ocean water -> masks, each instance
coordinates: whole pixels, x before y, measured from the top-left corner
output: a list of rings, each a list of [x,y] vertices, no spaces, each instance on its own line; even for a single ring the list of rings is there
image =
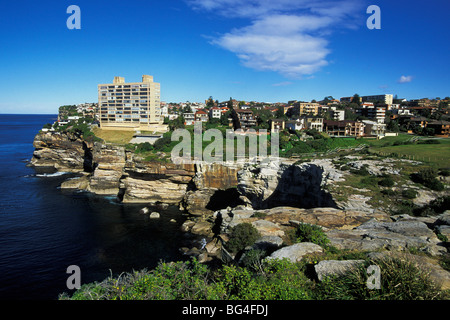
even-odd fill
[[[59,294],[63,292],[71,293],[66,284],[68,277],[67,268],[72,264],[80,267],[82,284],[105,279],[112,274],[116,275],[128,271],[154,268],[159,261],[171,261],[187,259],[180,253],[179,248],[200,240],[180,231],[180,227],[186,218],[175,206],[164,210],[158,210],[161,214],[161,219],[149,219],[148,215],[139,214],[139,210],[145,205],[128,205],[117,203],[114,197],[96,196],[86,192],[66,191],[59,189],[61,182],[75,175],[68,173],[46,173],[38,172],[27,166],[34,150],[32,143],[35,136],[45,123],[53,122],[57,115],[0,115],[0,300],[26,300],[57,299]],[[169,222],[173,218],[177,222]]]

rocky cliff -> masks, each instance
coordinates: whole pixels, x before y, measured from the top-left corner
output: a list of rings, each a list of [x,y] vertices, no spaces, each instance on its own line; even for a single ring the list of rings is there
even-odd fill
[[[179,164],[146,161],[140,156],[128,151],[122,146],[99,143],[88,144],[81,137],[73,134],[52,132],[54,133],[39,133],[34,140],[35,150],[31,164],[37,167],[51,167],[60,171],[83,172],[84,176],[63,182],[61,188],[76,188],[103,195],[115,195],[125,203],[159,203],[178,204],[193,215],[212,215],[215,210],[242,205],[256,209],[272,208],[278,206],[289,206],[303,208],[326,207],[336,207],[332,195],[323,190],[324,185],[333,180],[338,180],[341,176],[328,161],[297,164],[286,162],[269,162],[256,165],[243,163]]]
[[[35,150],[29,165],[42,168],[53,168],[59,171],[72,172],[92,171],[92,156],[91,151],[92,145],[84,141],[78,134],[72,133],[48,132],[40,132],[34,139],[33,145]]]
[[[296,164],[281,162],[267,162],[256,165],[246,164],[244,168],[238,174],[238,190],[244,199],[248,200],[252,207],[256,209],[260,209],[271,208],[279,206],[289,206],[303,208],[328,207],[337,207],[331,195],[323,189],[331,177],[330,172],[323,163],[306,163]]]

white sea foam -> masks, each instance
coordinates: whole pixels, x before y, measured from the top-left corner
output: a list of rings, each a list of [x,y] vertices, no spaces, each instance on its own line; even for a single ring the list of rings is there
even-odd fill
[[[50,173],[36,174],[37,177],[55,177],[60,176],[71,173],[69,172],[56,172],[54,173]]]

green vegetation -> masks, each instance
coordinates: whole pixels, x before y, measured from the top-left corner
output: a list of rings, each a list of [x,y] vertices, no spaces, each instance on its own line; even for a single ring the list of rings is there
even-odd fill
[[[411,174],[411,180],[415,182],[419,183],[433,190],[437,191],[441,191],[445,189],[445,187],[442,182],[440,182],[437,178],[437,171],[432,168],[425,168],[416,173]]]
[[[320,226],[310,224],[302,223],[295,229],[294,233],[290,235],[291,241],[294,242],[311,242],[324,247],[328,246],[329,241],[327,237]]]
[[[372,141],[370,144],[370,150],[376,153],[414,160],[424,161],[438,168],[444,168],[448,166],[448,160],[450,157],[450,139],[441,139],[437,140],[435,139],[419,140],[415,143],[407,139],[411,139],[411,135],[400,135],[397,137],[390,137],[380,140]]]
[[[446,294],[440,291],[434,283],[430,281],[428,274],[420,269],[412,261],[397,259],[386,258],[381,260],[371,261],[340,277],[329,277],[318,287],[319,295],[325,299],[352,300],[429,300],[446,298]],[[381,284],[381,288],[377,290],[369,290],[366,284],[369,275],[366,270],[369,264],[375,264],[380,268],[381,274],[380,278]]]
[[[246,267],[231,265],[224,265],[214,268],[199,263],[195,260],[181,262],[161,263],[152,271],[143,270],[124,274],[116,278],[110,277],[103,281],[84,285],[70,297],[63,293],[58,299],[89,300],[251,300],[323,300],[327,299],[350,300],[432,300],[449,299],[449,294],[445,291],[440,291],[427,274],[410,261],[388,258],[372,261],[362,253],[346,252],[330,253],[325,256],[317,256],[311,255],[298,263],[293,263],[286,259],[280,260],[261,260]],[[364,259],[366,262],[358,268],[352,269],[343,275],[327,277],[320,283],[309,276],[309,270],[321,260],[328,258],[335,259]],[[381,272],[381,288],[370,290],[367,286],[367,267],[372,264],[379,265]]]
[[[237,225],[232,229],[230,234],[230,238],[226,245],[227,249],[234,253],[236,253],[244,249],[248,246],[252,246],[259,237],[259,234],[256,228],[252,224],[248,223],[243,223]]]

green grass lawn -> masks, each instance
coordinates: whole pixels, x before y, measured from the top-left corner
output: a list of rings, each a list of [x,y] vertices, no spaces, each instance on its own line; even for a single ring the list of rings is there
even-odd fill
[[[445,168],[450,167],[450,139],[440,139],[440,144],[417,144],[395,145],[383,145],[383,144],[372,146],[371,151],[387,155],[394,153],[398,155],[399,157],[426,162],[439,168]],[[378,141],[378,143],[384,141],[384,139]]]

